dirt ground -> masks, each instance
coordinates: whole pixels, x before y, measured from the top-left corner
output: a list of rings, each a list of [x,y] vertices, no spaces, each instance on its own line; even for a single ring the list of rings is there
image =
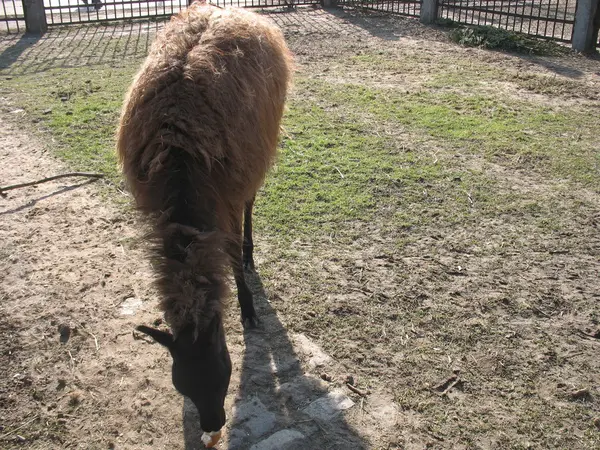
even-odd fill
[[[139,323],[162,323],[152,300],[157,298],[151,287],[152,271],[141,247],[130,242],[140,240],[144,229],[133,212],[106,199],[107,191],[89,181],[73,180],[50,182],[8,193],[0,212],[0,232],[2,237],[1,332],[2,383],[1,392],[2,448],[174,448],[202,449],[196,411],[173,391],[170,381],[170,357],[157,344],[132,330]],[[355,405],[341,389],[344,372],[307,337],[288,333],[268,301],[258,275],[248,273],[262,323],[262,328],[243,333],[235,303],[228,313],[229,343],[234,369],[227,406],[230,413],[228,433],[219,448],[249,448],[264,449],[321,447],[328,448],[364,448],[364,438],[336,414]],[[1,179],[17,183],[43,178],[49,174],[65,173],[69,170],[45,152],[43,144],[26,136],[13,122],[0,119]],[[385,416],[379,423],[372,423],[373,431],[390,426],[395,410],[389,398],[373,396],[374,417]],[[320,378],[324,366],[340,382],[328,384]],[[334,427],[324,434],[319,427]]]
[[[354,244],[322,251],[320,242],[298,242],[296,262],[276,260],[275,244],[257,236],[257,268],[269,267],[269,280],[248,273],[263,322],[261,330],[243,332],[233,297],[226,324],[234,371],[226,406],[229,418],[225,439],[219,448],[287,449],[337,448],[566,448],[589,448],[590,442],[600,443],[600,331],[598,302],[600,289],[600,197],[595,189],[577,188],[475,159],[464,163],[485,169],[503,192],[535,192],[551,204],[564,206],[566,226],[560,235],[538,235],[516,216],[433,230],[399,251],[394,249],[377,223],[365,225]],[[143,226],[128,205],[128,196],[112,186],[76,179],[67,179],[9,192],[0,203],[0,448],[122,448],[126,449],[201,448],[192,411],[170,385],[170,358],[162,348],[132,331],[137,324],[161,323],[152,286],[152,269],[144,254]],[[564,80],[559,95],[545,95],[543,90],[522,90],[507,82],[505,94],[557,106],[576,103],[594,105],[600,98],[600,63],[595,59],[522,57],[455,47],[441,31],[406,20],[308,10],[272,17],[284,30],[296,55],[300,71],[312,77],[385,86],[401,83],[415,90],[431,75],[407,71],[378,74],[365,67],[349,70],[341,61],[343,57],[381,49],[389,54],[421,53],[432,60],[458,56],[487,62],[511,73],[530,72]],[[147,26],[101,28],[101,32],[53,30],[41,40],[5,40],[2,63],[15,73],[143,57],[158,25]],[[21,124],[25,113],[3,97],[0,118],[0,185],[28,181],[69,170],[49,153],[49,146]],[[325,327],[314,329],[315,314],[293,301],[301,295],[307,273],[316,285],[328,286],[325,313],[337,317],[362,317],[370,326],[333,336]],[[366,397],[348,389],[343,380],[351,374]],[[542,428],[544,411],[562,426],[552,429]],[[409,324],[401,319],[406,307],[419,312]],[[466,243],[476,240],[495,252],[487,253]],[[464,351],[451,353],[454,343]]]

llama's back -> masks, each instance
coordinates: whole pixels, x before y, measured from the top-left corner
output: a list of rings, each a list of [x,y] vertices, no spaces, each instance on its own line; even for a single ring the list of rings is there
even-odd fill
[[[195,185],[186,187],[213,204],[221,205],[246,200],[256,192],[275,156],[279,128],[290,72],[291,58],[280,31],[266,19],[242,10],[221,9],[206,5],[194,4],[188,10],[173,18],[153,44],[149,56],[136,78],[125,103],[118,135],[118,152],[131,188],[140,207],[149,212],[164,211],[174,195],[170,186],[163,183],[167,171],[195,179]]]
[[[224,276],[230,255],[227,250],[231,239],[240,239],[235,234],[244,205],[258,190],[275,155],[280,122],[290,73],[291,58],[280,31],[265,19],[246,11],[221,9],[195,3],[186,11],[174,17],[154,43],[126,98],[117,138],[117,150],[130,188],[140,209],[157,217],[153,222],[155,230],[154,249],[157,258],[158,286],[162,295],[161,305],[167,321],[174,330],[181,330],[187,324],[210,320],[211,312],[219,311],[226,287]]]

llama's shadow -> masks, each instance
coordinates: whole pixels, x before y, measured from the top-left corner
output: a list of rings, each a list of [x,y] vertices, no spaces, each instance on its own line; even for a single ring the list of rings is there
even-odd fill
[[[336,411],[327,404],[332,395],[324,384],[315,377],[304,373],[290,337],[267,298],[260,277],[255,273],[246,273],[246,279],[253,292],[258,313],[261,319],[260,329],[244,331],[245,350],[235,405],[226,426],[228,437],[228,448],[232,450],[244,449],[261,450],[274,449],[283,450],[317,448],[338,449],[362,449],[368,446],[352,427],[345,422],[343,414]],[[183,409],[185,450],[198,450],[204,448],[200,440],[201,433],[197,411],[191,402],[185,399]],[[233,360],[234,367],[241,362]],[[230,388],[230,395],[235,395]]]

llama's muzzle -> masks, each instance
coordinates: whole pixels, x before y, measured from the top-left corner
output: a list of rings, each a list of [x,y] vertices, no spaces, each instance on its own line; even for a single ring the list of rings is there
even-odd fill
[[[221,429],[217,431],[213,432],[203,432],[201,439],[206,448],[211,448],[215,446],[219,441],[222,435]]]

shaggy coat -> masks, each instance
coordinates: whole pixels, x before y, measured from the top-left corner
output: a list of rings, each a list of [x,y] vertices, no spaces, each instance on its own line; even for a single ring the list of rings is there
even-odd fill
[[[226,272],[232,258],[241,258],[236,252],[240,247],[242,217],[245,205],[253,199],[275,157],[280,123],[291,72],[291,57],[280,30],[265,18],[244,10],[219,8],[195,2],[188,10],[174,17],[155,41],[126,98],[117,137],[118,155],[131,191],[139,208],[152,218],[162,310],[175,335],[191,323],[198,333],[221,311],[226,292]]]

